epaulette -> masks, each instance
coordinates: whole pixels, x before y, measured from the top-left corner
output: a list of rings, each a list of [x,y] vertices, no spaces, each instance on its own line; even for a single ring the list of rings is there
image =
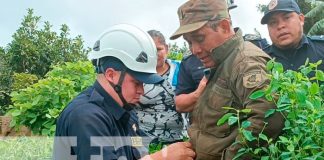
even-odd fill
[[[314,36],[310,36],[308,37],[312,40],[319,41],[324,41],[324,35],[315,35]]]

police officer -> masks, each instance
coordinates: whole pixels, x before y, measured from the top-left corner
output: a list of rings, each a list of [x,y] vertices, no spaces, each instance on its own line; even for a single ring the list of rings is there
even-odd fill
[[[54,154],[54,158],[59,160],[64,159],[76,158],[80,160],[93,158],[106,159],[125,159],[130,160],[143,158],[141,159],[192,159],[195,154],[190,148],[190,143],[186,142],[181,142],[173,144],[159,152],[145,156],[147,152],[144,147],[143,137],[139,136],[138,124],[135,116],[131,110],[133,106],[139,102],[139,98],[143,93],[143,83],[152,84],[159,83],[164,79],[156,74],[157,52],[153,41],[147,33],[131,25],[121,24],[111,27],[100,36],[89,56],[97,70],[97,79],[95,83],[75,98],[63,111],[57,121]]]
[[[268,5],[264,15],[261,20],[261,24],[267,24],[269,34],[273,44],[270,46],[264,49],[270,56],[276,59],[276,61],[282,63],[285,70],[289,69],[292,70],[297,70],[300,66],[305,64],[306,59],[308,58],[310,62],[314,63],[320,60],[324,60],[324,36],[316,36],[308,37],[303,34],[304,16],[301,12],[299,7],[295,0],[272,0]],[[324,62],[317,69],[324,71]]]
[[[251,109],[251,112],[244,116],[240,117],[240,122],[247,120],[252,123],[247,129],[253,133],[253,135],[258,135],[261,131],[269,137],[275,139],[280,133],[283,127],[283,118],[278,112],[270,117],[265,118],[266,111],[276,108],[275,104],[263,98],[256,100],[251,100],[249,97],[253,92],[266,87],[269,82],[266,75],[266,62],[271,58],[259,48],[249,42],[244,42],[240,28],[233,29],[231,25],[227,4],[225,0],[190,0],[179,7],[178,12],[180,26],[170,39],[175,39],[181,36],[187,41],[192,48],[193,54],[197,56],[206,68],[210,68],[211,72],[205,89],[197,102],[193,112],[192,124],[189,129],[189,134],[193,147],[196,152],[196,160],[207,160],[232,159],[238,151],[242,147],[242,143],[234,143],[242,139],[238,134],[238,129],[237,125],[230,126],[226,123],[218,127],[216,123],[220,118],[230,111],[221,107],[230,106],[236,109]],[[264,122],[267,122],[266,127]]]

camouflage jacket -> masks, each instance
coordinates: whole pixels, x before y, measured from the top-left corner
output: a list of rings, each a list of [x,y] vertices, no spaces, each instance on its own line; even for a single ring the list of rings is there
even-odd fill
[[[264,121],[268,123],[263,133],[271,137],[277,137],[280,133],[283,127],[283,117],[279,114],[275,114],[271,117],[265,118],[265,111],[277,107],[273,104],[264,99],[250,100],[249,95],[255,91],[264,88],[269,84],[269,80],[266,75],[266,62],[271,58],[252,43],[243,41],[241,30],[238,30],[235,35],[221,46],[214,49],[212,55],[218,67],[212,69],[212,72],[205,90],[197,103],[193,112],[193,122],[189,129],[189,134],[192,143],[197,155],[196,160],[205,160],[232,159],[241,147],[239,144],[231,145],[237,140],[239,140],[237,125],[230,126],[226,123],[220,126],[216,126],[217,122],[222,116],[230,111],[221,107],[232,107],[238,109],[243,109],[248,108],[253,110],[248,114],[241,117],[240,122],[247,120],[251,121],[251,126],[247,129],[256,135],[260,133],[265,124]]]

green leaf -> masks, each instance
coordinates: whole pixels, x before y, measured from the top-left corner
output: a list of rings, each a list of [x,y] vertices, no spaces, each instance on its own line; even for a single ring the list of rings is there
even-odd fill
[[[277,72],[278,70],[278,73],[283,73],[284,69],[283,70],[283,65],[280,63],[276,63],[274,64],[274,68]]]
[[[268,140],[267,136],[261,133],[259,133],[259,138],[263,140],[268,142]]]
[[[251,142],[252,141],[256,139],[252,134],[252,132],[251,131],[243,130],[243,134],[246,139]]]
[[[319,70],[317,70],[315,74],[316,78],[321,81],[324,81],[324,75],[323,71]]]
[[[306,103],[306,91],[301,89],[297,89],[296,92],[297,99],[299,103],[304,104]]]
[[[235,124],[238,120],[238,118],[236,117],[231,116],[233,117],[229,117],[228,124],[231,125]]]
[[[265,114],[265,118],[267,118],[273,114],[274,114],[276,110],[274,109],[270,109],[268,110],[267,110]]]
[[[21,111],[19,110],[15,110],[10,114],[14,117],[16,117],[20,115],[21,113]]]
[[[32,124],[37,120],[37,117],[36,117],[32,119],[29,123]]]
[[[261,160],[269,160],[270,157],[268,156],[263,156],[262,155]]]
[[[263,90],[259,90],[255,92],[250,95],[249,98],[254,100],[259,98],[265,95],[265,91]]]
[[[251,111],[251,109],[244,109],[239,112],[246,113],[250,113]]]
[[[269,71],[273,68],[274,64],[274,59],[271,59],[271,60],[267,62],[266,66],[266,70]]]
[[[223,109],[228,110],[237,110],[235,108],[229,107],[222,107]]]
[[[313,95],[317,94],[319,92],[319,88],[318,84],[314,83],[312,83],[311,87],[309,89],[310,93]]]
[[[290,142],[289,141],[286,137],[282,136],[279,136],[279,140],[280,138],[281,142],[286,143]]]
[[[251,124],[251,122],[249,121],[243,121],[242,124],[242,128],[246,128],[250,126]]]
[[[227,113],[221,117],[217,122],[217,126],[219,126],[225,123],[229,118],[230,117],[234,114],[232,113]]]
[[[287,148],[290,152],[294,152],[295,148],[295,147],[291,144],[287,146]]]

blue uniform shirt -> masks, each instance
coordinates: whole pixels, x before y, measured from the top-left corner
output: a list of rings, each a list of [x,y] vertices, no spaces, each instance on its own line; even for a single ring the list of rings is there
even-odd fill
[[[176,95],[183,94],[187,94],[192,92],[196,90],[197,89],[200,82],[200,81],[204,75],[204,73],[203,71],[205,68],[202,63],[196,56],[192,54],[185,58],[184,58],[180,65],[180,67],[178,77],[178,83],[175,91]]]
[[[147,154],[147,150],[143,147],[139,150],[129,144],[126,137],[138,137],[140,133],[137,121],[134,113],[125,110],[106,92],[98,82],[93,85],[76,97],[64,110],[57,121],[56,132],[56,137],[64,137],[62,136],[76,137],[77,144],[73,145],[66,140],[55,140],[54,159],[62,159],[62,155],[60,151],[68,150],[71,155],[76,155],[78,160],[89,160],[91,156],[103,156],[103,159],[116,159],[123,157],[128,160],[139,159],[143,154]],[[104,139],[96,142],[92,138],[96,136],[100,137],[117,137],[112,140],[113,142],[107,140],[107,143]]]
[[[264,49],[264,51],[270,55],[271,57],[276,59],[276,61],[282,63],[285,70],[292,70],[297,71],[300,66],[305,64],[307,57],[309,60],[309,62],[314,63],[320,60],[324,59],[324,37],[320,36],[306,37],[304,34],[299,45],[296,49],[282,50],[272,45]],[[324,71],[324,60],[318,68],[320,70]]]

